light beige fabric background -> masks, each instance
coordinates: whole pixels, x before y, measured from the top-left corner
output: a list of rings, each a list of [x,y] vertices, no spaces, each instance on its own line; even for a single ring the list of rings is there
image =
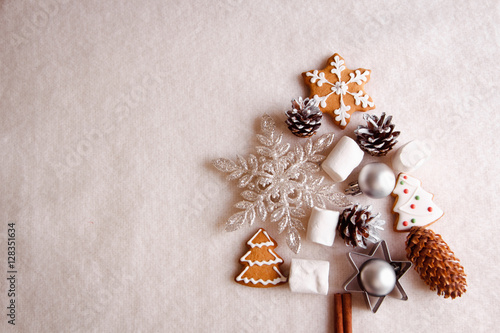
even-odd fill
[[[260,116],[266,112],[276,119],[288,142],[298,143],[283,124],[290,99],[308,93],[299,76],[304,71],[323,67],[330,54],[340,52],[349,68],[367,67],[374,72],[366,88],[378,107],[372,113],[391,113],[401,134],[399,145],[413,139],[426,139],[433,145],[433,157],[415,173],[446,214],[433,228],[448,242],[465,267],[469,286],[463,298],[450,301],[434,295],[412,269],[401,281],[409,296],[408,302],[387,298],[376,315],[368,311],[360,294],[353,295],[353,324],[355,332],[495,332],[498,322],[498,264],[499,242],[498,209],[499,56],[499,1],[279,1],[150,1],[0,0],[0,276],[1,332],[332,332],[333,295],[354,272],[346,258],[347,249],[338,237],[332,249],[304,241],[302,253],[294,255],[270,223],[225,234],[223,222],[235,211],[231,206],[239,200],[239,191],[209,164],[213,158],[252,154]],[[244,287],[232,281],[241,268],[237,261],[246,250],[244,242],[263,225],[280,244],[276,251],[286,260],[282,270],[287,274],[292,257],[330,261],[330,295],[291,294],[287,286],[263,290]],[[15,328],[7,323],[7,222],[16,222],[17,312]],[[392,198],[373,201],[360,197],[359,202],[372,205],[388,221],[383,235],[394,259],[404,259],[404,235],[393,232]],[[363,115],[357,113],[345,131],[338,130],[327,117],[319,132],[352,136]],[[376,159],[366,157],[363,164]]]

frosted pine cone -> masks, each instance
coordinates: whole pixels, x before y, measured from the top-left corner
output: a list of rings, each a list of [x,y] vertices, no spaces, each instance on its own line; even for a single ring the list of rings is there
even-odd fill
[[[412,262],[416,270],[427,285],[429,285],[431,290],[437,290],[437,294],[446,298],[450,297],[453,299],[460,296],[466,292],[466,275],[463,267],[450,249],[446,242],[444,242],[440,235],[435,233],[431,230],[420,227],[412,227],[407,237],[406,244],[406,251],[408,259]]]
[[[322,113],[315,103],[315,100],[307,98],[303,100],[301,96],[297,99],[292,99],[292,109],[287,111],[286,112],[287,118],[286,123],[293,134],[299,137],[310,137],[316,133],[321,124]]]
[[[360,126],[354,131],[356,135],[356,139],[361,149],[373,156],[385,156],[393,147],[397,143],[397,139],[400,134],[400,131],[394,131],[395,124],[391,124],[392,116],[386,117],[386,113],[382,113],[380,120],[376,115],[364,114],[363,118],[367,121],[367,126]]]
[[[355,204],[354,206],[346,209],[341,214],[337,228],[341,237],[344,239],[346,245],[354,247],[358,246],[365,249],[367,248],[367,241],[375,243],[381,240],[378,235],[378,231],[383,229],[384,221],[379,219],[381,213],[373,214],[371,213],[372,206],[361,207],[359,204]]]

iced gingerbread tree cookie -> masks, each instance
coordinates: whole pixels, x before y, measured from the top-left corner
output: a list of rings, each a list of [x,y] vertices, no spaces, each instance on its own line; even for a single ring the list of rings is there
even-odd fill
[[[314,70],[302,73],[302,76],[306,84],[310,89],[310,98],[314,98],[320,109],[324,113],[328,113],[333,117],[335,124],[344,129],[349,122],[352,114],[356,111],[367,111],[375,108],[374,103],[369,95],[364,92],[364,85],[370,80],[370,70],[359,68],[355,70],[347,69],[344,65],[344,60],[339,54],[335,54],[328,60],[326,68],[319,70]]]
[[[252,287],[263,288],[274,287],[287,281],[287,278],[283,276],[278,266],[282,264],[283,260],[274,250],[277,246],[277,244],[264,229],[260,228],[257,232],[246,244],[251,248],[244,256],[240,258],[240,263],[245,267],[241,273],[235,278],[236,282],[246,286]]]
[[[433,202],[433,195],[425,190],[421,187],[421,182],[417,179],[404,173],[400,173],[397,180],[395,188],[391,194],[396,197],[392,212],[398,215],[394,225],[394,231],[407,232],[414,226],[421,227],[425,227],[435,222],[444,215],[443,211]]]

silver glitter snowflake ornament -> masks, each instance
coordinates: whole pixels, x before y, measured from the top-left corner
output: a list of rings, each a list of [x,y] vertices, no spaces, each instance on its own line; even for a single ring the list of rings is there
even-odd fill
[[[287,244],[292,251],[296,253],[300,252],[301,242],[299,231],[305,229],[300,219],[307,216],[306,209],[310,209],[314,206],[324,208],[327,201],[338,207],[345,207],[352,204],[343,193],[334,192],[334,184],[323,184],[324,176],[313,175],[320,171],[319,163],[325,159],[324,155],[319,154],[329,147],[333,143],[334,133],[321,135],[315,142],[308,138],[304,145],[296,145],[292,150],[290,144],[282,142],[283,134],[276,131],[275,121],[269,116],[264,114],[261,121],[262,134],[257,134],[257,138],[262,145],[256,147],[258,157],[250,153],[247,159],[238,155],[236,161],[224,158],[220,158],[213,161],[214,166],[220,171],[228,173],[227,180],[237,180],[238,187],[247,189],[240,193],[244,200],[236,203],[235,207],[241,210],[230,217],[226,223],[225,231],[235,231],[246,224],[252,225],[258,217],[262,221],[269,220],[274,223],[278,223],[279,234],[286,230],[286,238]]]

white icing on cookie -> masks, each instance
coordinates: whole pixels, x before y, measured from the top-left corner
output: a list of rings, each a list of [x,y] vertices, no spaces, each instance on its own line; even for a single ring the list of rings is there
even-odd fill
[[[260,266],[267,265],[271,265],[281,263],[283,263],[283,260],[276,255],[272,249],[268,249],[268,251],[274,258],[273,260],[261,261],[252,261],[247,259],[247,258],[252,252],[253,251],[249,251],[239,260],[242,262],[246,262],[251,266],[256,265]]]
[[[276,285],[287,281],[287,278],[283,276],[279,270],[275,267],[273,267],[273,269],[278,275],[278,277],[272,280],[266,280],[260,279],[254,280],[256,279],[252,278],[243,277],[247,271],[250,267],[251,266],[247,266],[243,271],[236,279],[237,283],[238,282],[242,281],[247,284],[248,283],[256,284],[260,283],[264,285],[273,284],[271,285]]]
[[[369,100],[370,96],[362,91],[354,92],[350,91],[348,85],[352,83],[358,85],[360,85],[367,81],[370,74],[370,70],[364,70],[364,72],[357,70],[349,74],[350,78],[346,83],[342,79],[342,72],[347,69],[344,65],[344,60],[337,55],[336,55],[330,65],[334,67],[329,71],[333,74],[336,74],[338,81],[334,82],[331,82],[326,78],[324,73],[317,70],[314,70],[305,74],[307,77],[311,77],[310,82],[320,87],[325,83],[331,86],[331,91],[329,94],[320,97],[316,94],[313,98],[316,100],[316,104],[323,108],[327,108],[327,99],[334,93],[340,96],[340,107],[332,112],[336,115],[335,120],[344,128],[347,124],[347,119],[351,118],[348,112],[352,108],[348,105],[345,105],[343,98],[344,95],[349,94],[353,97],[357,106],[361,105],[364,108],[374,106],[374,102]]]
[[[397,197],[393,210],[394,213],[398,214],[395,226],[395,230],[400,231],[408,231],[411,227],[416,226],[423,227],[431,224],[444,215],[443,211],[432,201],[433,195],[422,188],[419,180],[404,173],[400,173],[397,180],[395,189],[393,191],[393,195],[396,195]]]
[[[265,230],[260,228],[246,244],[251,248],[244,256],[240,258],[240,263],[246,266],[240,274],[235,278],[236,282],[250,286],[260,287],[256,284],[260,284],[263,286],[271,286],[286,282],[287,278],[283,276],[278,267],[278,265],[283,264],[283,259],[277,255],[274,249],[277,245]]]
[[[246,243],[252,248],[256,247],[260,248],[264,246],[274,246],[275,244],[271,239],[268,234],[267,232],[262,229],[258,229],[260,230]],[[258,243],[254,243],[254,239],[261,233],[263,233],[268,240],[269,241]]]

